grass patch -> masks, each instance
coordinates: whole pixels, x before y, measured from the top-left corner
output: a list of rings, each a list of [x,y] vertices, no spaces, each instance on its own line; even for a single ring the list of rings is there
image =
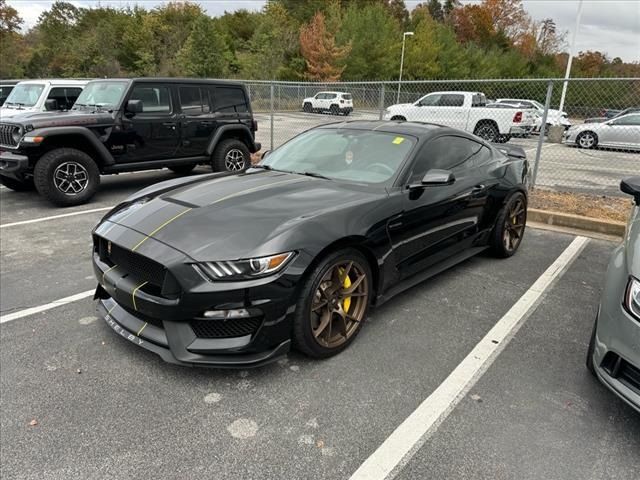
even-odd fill
[[[591,218],[614,221],[627,222],[633,203],[631,197],[619,197],[573,193],[567,192],[543,190],[537,188],[530,192],[529,201],[529,208],[579,215]]]

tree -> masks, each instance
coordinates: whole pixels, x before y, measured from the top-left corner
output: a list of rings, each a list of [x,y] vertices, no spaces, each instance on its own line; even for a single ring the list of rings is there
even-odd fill
[[[214,20],[204,15],[195,20],[193,27],[183,46],[177,54],[177,64],[182,75],[197,77],[205,77],[222,78],[226,73],[227,58],[229,54],[223,37]]]
[[[15,33],[19,31],[24,21],[18,14],[17,10],[10,6],[6,4],[6,0],[0,0],[0,35],[4,36],[6,34]]]
[[[317,81],[338,81],[346,66],[338,66],[339,62],[348,54],[351,48],[350,44],[339,47],[336,44],[334,35],[325,27],[325,17],[323,13],[317,12],[310,23],[302,26],[300,30],[300,48],[307,65],[307,71],[305,75],[309,79]]]
[[[406,7],[404,0],[384,0],[384,4],[391,16],[395,18],[398,22],[400,26],[404,28],[408,25],[410,16],[409,12]]]
[[[435,20],[439,22],[444,21],[444,11],[442,5],[439,0],[430,0],[426,6],[431,17]]]
[[[23,19],[19,16],[17,11],[12,7],[6,4],[6,0],[0,0],[0,77],[16,77],[22,75],[22,68],[21,64],[26,50],[23,39],[19,32],[23,23]]]

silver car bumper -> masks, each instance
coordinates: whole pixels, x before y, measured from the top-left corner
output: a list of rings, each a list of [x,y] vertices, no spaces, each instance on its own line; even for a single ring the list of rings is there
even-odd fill
[[[640,322],[629,314],[623,306],[622,301],[629,277],[624,259],[624,247],[620,246],[615,250],[608,268],[597,323],[593,361],[597,375],[601,382],[628,404],[640,413]]]

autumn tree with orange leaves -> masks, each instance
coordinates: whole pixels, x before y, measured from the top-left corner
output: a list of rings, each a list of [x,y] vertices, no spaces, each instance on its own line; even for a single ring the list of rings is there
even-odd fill
[[[325,22],[325,15],[321,12],[316,12],[311,21],[300,28],[300,49],[306,63],[307,69],[305,73],[305,77],[311,80],[318,81],[336,81],[340,79],[341,75],[346,66],[340,66],[340,62],[348,55],[351,49],[351,45],[337,46],[334,33],[327,29]]]

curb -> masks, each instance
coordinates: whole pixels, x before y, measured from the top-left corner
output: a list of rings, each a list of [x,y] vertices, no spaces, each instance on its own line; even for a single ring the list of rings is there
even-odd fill
[[[622,222],[595,219],[582,216],[551,211],[533,209],[529,208],[527,214],[527,221],[538,222],[544,224],[583,230],[620,237],[624,236],[626,225]]]

